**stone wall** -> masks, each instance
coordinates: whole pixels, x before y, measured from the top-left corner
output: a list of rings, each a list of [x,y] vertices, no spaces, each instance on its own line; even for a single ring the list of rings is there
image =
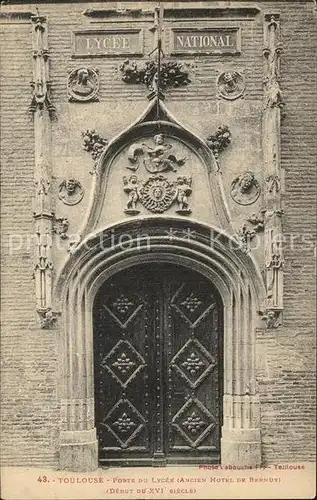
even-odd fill
[[[282,123],[281,162],[284,174],[283,229],[286,238],[285,257],[285,280],[283,326],[272,332],[262,329],[257,330],[257,378],[261,401],[261,420],[264,462],[311,460],[314,453],[314,358],[315,290],[313,233],[315,229],[316,150],[314,139],[316,132],[316,69],[314,65],[316,46],[316,12],[312,1],[256,2],[261,10],[256,16],[230,21],[242,27],[242,56],[183,57],[190,66],[191,84],[185,87],[166,91],[166,105],[178,121],[204,139],[222,124],[228,124],[232,134],[232,143],[220,157],[224,187],[228,190],[233,177],[245,170],[253,170],[262,179],[261,129],[263,61],[263,13],[280,13],[283,52],[281,56],[281,85],[286,115]],[[56,465],[58,461],[59,409],[57,349],[61,334],[58,328],[45,330],[39,329],[35,309],[34,267],[33,252],[34,224],[32,214],[34,151],[33,119],[28,110],[31,101],[32,59],[31,26],[29,16],[17,15],[22,11],[35,13],[35,4],[16,4],[2,8],[1,107],[2,206],[2,450],[2,460],[8,465]],[[146,87],[139,85],[126,85],[118,68],[124,57],[84,59],[71,59],[71,32],[99,26],[82,13],[88,6],[84,3],[55,4],[43,3],[40,7],[40,14],[48,19],[50,62],[51,96],[57,112],[52,122],[52,153],[53,187],[57,195],[58,185],[66,176],[80,179],[86,193],[81,204],[69,208],[58,200],[54,208],[57,217],[67,217],[70,223],[69,232],[76,234],[87,210],[92,179],[90,172],[93,166],[92,158],[82,147],[82,131],[93,128],[110,140],[136,120],[148,104]],[[98,69],[100,77],[99,103],[70,103],[67,98],[67,78],[69,71],[86,65]],[[241,72],[246,82],[245,96],[232,102],[217,98],[216,77],[227,69]],[[61,242],[60,249],[53,252],[57,274],[67,257],[66,242]],[[144,54],[149,53],[153,48],[149,31],[152,21],[136,21],[145,31]],[[237,230],[249,212],[236,211],[232,202],[233,224]],[[131,26],[131,19],[120,16],[120,27]],[[195,2],[215,7],[218,2]],[[99,3],[90,3],[89,8],[100,7]],[[108,26],[113,27],[119,20],[115,18]],[[166,20],[166,38],[170,23]],[[260,203],[252,211],[260,209]]]

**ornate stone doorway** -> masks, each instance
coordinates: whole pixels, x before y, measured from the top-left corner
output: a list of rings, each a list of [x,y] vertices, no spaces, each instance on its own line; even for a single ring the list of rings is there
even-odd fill
[[[95,300],[93,312],[94,320],[95,418],[99,447],[99,462],[114,465],[164,465],[170,463],[220,463],[220,439],[222,419],[222,348],[223,308],[220,296],[209,280],[200,274],[176,265],[153,263],[141,266],[134,266],[115,275],[101,286]]]
[[[72,255],[64,269],[56,290],[56,296],[60,298],[61,317],[63,322],[63,334],[60,341],[61,375],[60,388],[61,402],[60,469],[93,471],[98,465],[98,441],[96,435],[93,336],[94,305],[103,284],[123,271],[127,275],[134,266],[146,265],[179,266],[188,273],[195,272],[209,283],[213,283],[220,294],[223,307],[223,419],[221,427],[221,463],[235,465],[259,465],[261,461],[260,410],[255,378],[255,329],[261,320],[257,312],[264,295],[261,277],[251,257],[239,248],[234,247],[235,242],[226,235],[196,222],[154,217],[141,221],[125,222],[92,236],[81,244]],[[190,328],[178,317],[177,324],[183,324],[184,332],[180,339],[183,344],[190,338]],[[207,391],[201,400],[211,414],[215,411],[211,401],[207,402]],[[197,331],[198,340],[214,358],[212,346],[208,346]],[[168,322],[165,330],[167,337],[160,338],[159,343],[165,342],[165,352],[168,347]],[[202,442],[198,441],[196,451],[192,453],[194,447],[189,445],[188,456],[193,456]],[[175,314],[172,294],[165,304],[171,304],[171,313]],[[162,394],[168,395],[166,380],[161,385]],[[122,235],[129,234],[128,245],[123,244]],[[175,407],[172,419],[181,407],[180,400]],[[178,377],[177,370],[172,367],[172,379]],[[116,344],[107,346],[106,356]],[[146,279],[145,283],[151,282],[154,277]],[[180,275],[173,272],[173,279]],[[169,236],[172,227],[174,237]],[[113,378],[109,372],[108,381]],[[171,356],[176,356],[176,352],[172,351]],[[192,234],[189,240],[188,229]],[[140,282],[135,279],[134,286]],[[175,392],[185,390],[176,388]],[[221,393],[220,384],[217,389]]]

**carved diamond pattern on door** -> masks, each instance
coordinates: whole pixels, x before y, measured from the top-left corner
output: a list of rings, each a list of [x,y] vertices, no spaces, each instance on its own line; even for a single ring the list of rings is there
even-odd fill
[[[115,298],[110,300],[108,304],[103,306],[112,316],[119,324],[122,328],[126,328],[128,324],[138,312],[142,306],[140,299],[136,296],[129,298],[122,293]]]
[[[110,411],[102,422],[119,442],[121,447],[124,449],[133,441],[143,428],[146,421],[138,411],[131,403],[128,399],[120,400]]]
[[[95,414],[99,448],[99,462],[114,465],[147,465],[219,463],[220,451],[221,401],[222,388],[219,374],[222,367],[220,331],[222,323],[221,300],[212,284],[197,272],[169,264],[152,263],[133,267],[119,273],[106,281],[97,294],[94,309]]]
[[[187,322],[193,327],[197,325],[208,313],[212,309],[216,306],[214,297],[209,290],[206,294],[206,287],[203,286],[192,291],[192,285],[190,284],[183,283],[179,288],[173,297],[171,303],[172,305]]]
[[[172,421],[172,424],[187,441],[191,447],[196,448],[199,444],[216,425],[216,421],[214,417],[198,399],[194,398],[190,398],[178,412],[174,417]]]
[[[145,360],[143,358],[136,350],[128,340],[120,340],[101,362],[101,366],[107,369],[111,374],[119,383],[122,387],[126,387],[137,374],[141,370],[146,366]]]
[[[216,366],[216,361],[212,355],[207,351],[197,339],[193,338],[188,340],[173,358],[171,362],[171,367],[173,368],[184,378],[191,388],[195,388],[199,386],[205,378]]]

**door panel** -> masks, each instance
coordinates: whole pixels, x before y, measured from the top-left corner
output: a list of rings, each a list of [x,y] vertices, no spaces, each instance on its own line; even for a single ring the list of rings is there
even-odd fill
[[[221,396],[222,349],[221,345],[222,309],[219,297],[210,282],[197,273],[175,266],[158,264],[132,268],[116,275],[104,284],[96,298],[94,308],[94,330],[96,425],[98,434],[100,461],[118,465],[163,465],[167,463],[177,463],[218,462],[220,454]]]

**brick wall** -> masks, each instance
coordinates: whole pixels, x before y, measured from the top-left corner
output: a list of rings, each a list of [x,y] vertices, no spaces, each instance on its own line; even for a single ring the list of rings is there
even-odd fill
[[[262,407],[263,458],[265,462],[311,460],[314,453],[314,361],[315,357],[314,326],[315,289],[313,248],[311,235],[315,229],[316,150],[315,146],[316,128],[316,13],[311,1],[257,2],[263,12],[280,12],[283,45],[281,85],[286,106],[286,116],[282,124],[282,166],[284,170],[285,184],[283,225],[286,238],[285,260],[284,326],[272,334],[261,330],[257,331],[257,375]],[[59,431],[57,338],[58,330],[38,330],[35,313],[32,248],[26,244],[17,249],[18,238],[33,235],[32,203],[34,155],[33,120],[27,112],[31,96],[29,83],[32,79],[31,27],[29,22],[15,18],[12,23],[2,23],[1,94],[2,222],[2,459],[6,464],[23,465],[56,465]],[[82,28],[82,11],[88,4],[56,4],[42,3],[40,13],[48,16],[52,97],[60,119],[53,123],[54,150],[58,152],[63,144],[72,154],[81,148],[80,132],[93,124],[94,119],[102,122],[108,115],[107,130],[113,136],[123,128],[124,116],[113,121],[112,114],[121,99],[128,101],[131,112],[137,117],[144,104],[144,88],[126,86],[118,76],[118,59],[104,58],[90,63],[100,69],[101,81],[98,116],[86,109],[87,122],[83,123],[68,109],[65,81],[68,70],[85,62],[70,59],[70,34],[75,29]],[[224,107],[216,105],[215,96],[216,69],[225,62],[222,58],[196,58],[192,85],[185,89],[178,89],[168,95],[170,108],[186,120],[188,101],[195,121],[194,128],[204,130],[204,119],[199,123],[203,108],[208,108],[212,122],[214,112],[221,116]],[[262,20],[260,15],[254,22],[244,21],[244,49],[241,58],[227,57],[227,63],[243,69],[248,85],[246,101],[257,114],[261,106],[262,78]],[[35,11],[35,4],[17,4],[3,9]],[[77,136],[63,138],[69,118],[71,127],[77,130]],[[241,116],[236,123],[248,122],[249,118]],[[15,244],[10,251],[9,242],[10,236]],[[145,49],[148,53],[152,48],[146,45]],[[81,159],[86,153],[80,151]]]
[[[55,446],[57,434],[56,423],[58,419],[56,399],[56,361],[55,332],[49,331],[44,332],[38,329],[35,314],[35,293],[33,276],[33,249],[27,242],[34,231],[32,208],[34,153],[33,121],[28,112],[30,101],[30,83],[32,79],[32,65],[30,27],[30,23],[20,22],[16,24],[3,24],[1,32],[3,47],[1,61],[1,214],[2,240],[1,297],[2,334],[1,339],[1,398],[2,436],[1,455],[4,462],[11,465],[34,464],[53,464],[56,460]]]
[[[261,401],[263,448],[265,462],[304,460],[313,459],[315,451],[315,320],[315,306],[316,302],[314,242],[316,235],[316,109],[317,95],[316,50],[317,46],[316,27],[316,12],[311,2],[282,2],[277,4],[267,3],[262,4],[263,9],[280,11],[283,49],[281,60],[281,87],[286,105],[285,110],[286,115],[281,127],[281,152],[285,183],[283,229],[285,240],[284,326],[273,335],[263,332],[259,333],[257,350],[259,355],[258,378]]]

